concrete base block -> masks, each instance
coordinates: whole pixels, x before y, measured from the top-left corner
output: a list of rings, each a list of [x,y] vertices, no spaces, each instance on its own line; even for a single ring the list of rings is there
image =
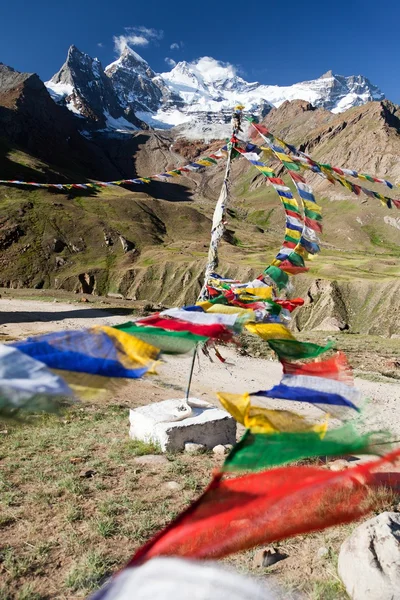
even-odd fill
[[[164,452],[184,450],[185,443],[203,444],[207,448],[211,449],[218,445],[235,444],[236,440],[236,421],[225,411],[215,408],[192,408],[193,414],[184,420],[173,422],[173,415],[182,403],[182,399],[171,399],[130,410],[130,437],[141,441],[158,443]],[[196,399],[190,399],[195,403]]]

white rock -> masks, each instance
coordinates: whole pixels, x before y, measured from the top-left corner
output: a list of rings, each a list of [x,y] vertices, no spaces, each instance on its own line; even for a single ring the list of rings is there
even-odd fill
[[[400,514],[391,512],[384,512],[357,527],[349,538],[342,544],[339,556],[338,571],[349,595],[352,600],[400,600]]]
[[[224,445],[220,444],[218,445],[216,445],[213,449],[213,453],[216,455],[224,455],[228,452],[227,451]]]
[[[192,454],[195,454],[203,452],[206,448],[204,444],[199,444],[195,443],[187,442],[184,447],[185,452]]]
[[[236,440],[236,422],[226,411],[216,408],[209,408],[193,407],[191,416],[180,421],[175,421],[176,410],[182,405],[182,399],[173,399],[151,404],[130,410],[130,438],[159,444],[163,451],[183,451],[187,442],[201,444],[207,448],[212,449],[217,445],[234,444]]]

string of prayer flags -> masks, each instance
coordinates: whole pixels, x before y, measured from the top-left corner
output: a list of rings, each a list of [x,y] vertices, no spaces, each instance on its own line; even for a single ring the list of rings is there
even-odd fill
[[[400,184],[393,184],[387,180],[360,173],[352,169],[334,167],[327,163],[320,163],[295,147],[276,137],[263,126],[251,122],[256,131],[268,142],[270,147],[272,143],[284,146],[290,154],[290,158],[302,168],[308,168],[319,175],[334,184],[338,182],[344,187],[358,196],[362,192],[369,197],[380,199],[383,205],[391,208],[393,204],[400,210],[400,201],[389,197],[359,185],[354,184],[345,178],[345,175],[357,178],[361,180],[384,185],[390,189],[400,186]],[[309,191],[307,185],[302,188],[301,183],[296,183],[295,178],[296,174],[291,171],[289,171],[298,191],[303,198],[303,191]],[[254,145],[254,149],[259,148]],[[251,121],[251,117],[247,120]]]
[[[6,180],[0,179],[0,185],[11,185],[53,189],[64,190],[80,189],[84,190],[101,188],[113,186],[150,184],[152,180],[157,179],[167,180],[174,177],[183,176],[191,172],[199,172],[204,170],[204,168],[217,164],[217,161],[227,156],[227,152],[222,148],[209,156],[202,158],[183,166],[171,170],[146,177],[142,177],[130,179],[124,179],[105,182],[99,181],[80,183],[47,183],[29,182],[17,180]]]
[[[400,454],[399,449],[381,458],[340,472],[307,466],[288,466],[226,479],[221,473],[217,475],[199,499],[135,553],[129,565],[137,565],[156,556],[182,556],[195,559],[216,559],[260,545],[350,522],[368,514],[379,501],[377,495],[371,494],[371,489],[378,486],[373,472],[381,466],[398,458]]]
[[[287,220],[286,227],[294,229],[296,231],[297,242],[293,250],[295,254],[301,254],[300,250],[304,250],[309,254],[313,255],[320,251],[318,234],[322,228],[320,222],[314,226],[314,222],[310,217],[315,212],[308,208],[311,203],[320,209],[316,202],[311,186],[306,183],[304,179],[294,172],[301,169],[286,152],[286,144],[281,145],[281,141],[269,134],[268,129],[264,132],[263,128],[252,122],[253,126],[263,138],[274,155],[288,171],[300,197],[304,212],[304,218],[308,220],[299,231],[298,226],[298,222],[297,215],[287,215]],[[276,260],[286,260],[283,256],[277,255]],[[286,258],[291,262],[290,255]]]
[[[278,253],[272,264],[279,268],[281,262],[288,260],[291,262],[291,256],[297,253],[297,249],[299,248],[304,228],[303,218],[299,206],[290,189],[282,179],[278,178],[274,172],[266,164],[261,161],[257,153],[238,148],[238,151],[265,176],[277,192],[279,196],[286,214],[286,224],[285,235],[282,247]],[[271,277],[277,284],[280,289],[287,286],[288,280],[287,273],[283,273],[283,275],[277,279]],[[255,147],[250,145],[251,150]],[[294,164],[292,160],[290,164]],[[275,274],[276,278],[279,276]]]
[[[296,431],[267,434],[263,433],[257,433],[247,430],[241,440],[236,444],[227,457],[222,468],[224,472],[250,471],[254,472],[271,468],[307,458],[360,454],[376,454],[377,441],[388,439],[382,434],[369,433],[359,434],[350,422],[341,427],[327,432],[322,436],[316,432],[310,431],[302,432]]]

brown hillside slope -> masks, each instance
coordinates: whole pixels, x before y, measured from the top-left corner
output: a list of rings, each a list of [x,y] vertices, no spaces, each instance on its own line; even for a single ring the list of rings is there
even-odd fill
[[[86,291],[94,294],[119,293],[126,297],[170,304],[192,302],[196,296],[206,261],[212,214],[222,181],[223,166],[219,165],[170,183],[157,182],[131,189],[108,188],[90,195],[0,187],[0,205],[2,217],[0,223],[0,284],[11,287],[44,287]],[[380,207],[380,203],[355,197],[314,178],[313,185],[324,209],[325,225],[320,253],[311,265],[310,273],[296,278],[296,291],[308,298],[309,306],[295,324],[299,329],[330,328],[329,318],[352,331],[377,332],[388,335],[400,333],[400,319],[396,318],[400,307],[398,215]],[[397,107],[388,103],[374,103],[337,115],[311,108],[307,103],[293,102],[271,112],[265,121],[273,132],[296,144],[304,143],[303,148],[322,160],[373,172],[372,163],[379,162],[377,175],[396,176],[395,156],[400,156],[399,135],[397,131]],[[232,196],[228,221],[228,234],[220,249],[220,273],[244,279],[260,273],[278,249],[283,235],[284,217],[278,197],[257,171],[239,158],[233,166]],[[96,145],[119,171],[127,176],[144,176],[170,168],[208,152],[203,145],[180,141],[175,144],[171,132],[139,132],[127,138],[110,140],[96,139]],[[28,164],[32,181],[50,167],[48,163],[14,146],[3,152],[16,177],[22,177]],[[351,164],[343,162],[350,156]]]

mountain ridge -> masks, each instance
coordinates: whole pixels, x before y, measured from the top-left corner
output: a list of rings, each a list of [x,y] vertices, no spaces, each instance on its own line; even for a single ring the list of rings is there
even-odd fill
[[[215,138],[228,136],[231,110],[236,103],[245,104],[246,110],[263,119],[273,107],[277,107],[287,100],[301,99],[319,107],[338,113],[370,101],[384,99],[384,94],[363,75],[343,77],[327,70],[320,78],[287,86],[268,85],[246,81],[236,73],[235,68],[206,56],[191,62],[183,61],[177,63],[171,71],[157,74],[140,55],[126,46],[120,57],[104,68],[99,61],[71,46],[65,64],[46,84],[54,100],[66,105],[74,113],[88,118],[106,129],[132,130],[136,127],[152,127],[158,129],[178,128],[178,132],[192,138]]]

